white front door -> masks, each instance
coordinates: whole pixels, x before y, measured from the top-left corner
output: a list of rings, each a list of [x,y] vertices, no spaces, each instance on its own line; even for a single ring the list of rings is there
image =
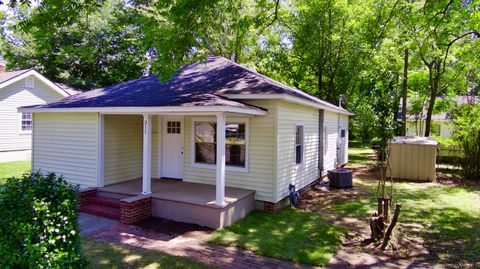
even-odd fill
[[[162,177],[181,179],[183,178],[184,158],[183,159],[184,149],[184,131],[183,116],[167,116],[163,117],[162,150]]]

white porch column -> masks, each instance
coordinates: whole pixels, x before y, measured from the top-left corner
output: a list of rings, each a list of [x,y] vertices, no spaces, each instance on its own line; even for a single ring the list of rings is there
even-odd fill
[[[151,115],[143,114],[143,161],[142,184],[142,194],[145,195],[151,194],[151,144],[152,130]]]
[[[226,119],[225,114],[221,113],[216,115],[217,119],[216,134],[216,190],[216,202],[215,202],[217,206],[221,206],[225,204],[225,164],[226,160],[225,155],[225,131]]]

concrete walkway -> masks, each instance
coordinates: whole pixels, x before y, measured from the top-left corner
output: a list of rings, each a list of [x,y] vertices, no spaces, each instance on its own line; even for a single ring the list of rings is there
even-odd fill
[[[187,257],[194,260],[210,265],[222,268],[248,269],[259,268],[315,268],[292,263],[272,258],[259,256],[247,251],[238,248],[215,245],[206,243],[205,240],[208,236],[208,232],[200,231],[188,232],[180,236],[174,237],[159,233],[148,231],[135,226],[122,224],[118,222],[86,214],[80,214],[79,222],[83,230],[82,235],[93,238],[100,239],[132,247],[153,251],[159,251],[170,255]]]

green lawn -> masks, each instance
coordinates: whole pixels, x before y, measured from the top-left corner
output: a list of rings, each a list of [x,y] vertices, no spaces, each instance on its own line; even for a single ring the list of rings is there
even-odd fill
[[[218,244],[233,246],[237,246],[263,256],[268,256],[306,264],[319,265],[326,265],[330,258],[334,256],[342,241],[343,234],[347,232],[346,228],[341,228],[328,224],[322,216],[304,212],[290,208],[286,208],[275,214],[261,211],[254,211],[245,218],[234,224],[224,229],[219,230],[212,234],[211,241]]]
[[[87,238],[82,238],[82,246],[83,252],[89,263],[87,268],[107,268],[111,269],[120,268],[149,268],[153,269],[168,268],[212,268],[197,262],[181,257],[172,256],[158,252],[140,250],[129,248],[116,244],[105,241],[100,241]]]
[[[467,267],[480,262],[480,187],[466,187],[455,185],[444,185],[436,183],[395,182],[393,199],[402,203],[402,207],[399,222],[403,224],[419,224],[423,227],[415,235],[423,238],[430,253],[428,259],[454,267]],[[360,190],[366,194],[363,198],[338,204],[333,206],[334,212],[343,216],[364,219],[376,210],[376,194],[377,182],[373,178],[369,180],[356,180],[354,184],[357,190]],[[365,155],[359,153],[367,151],[364,147],[351,149],[354,155],[361,157]],[[368,160],[364,162],[360,161],[357,165],[371,162]]]
[[[349,166],[352,167],[367,166],[375,164],[375,154],[374,152],[369,145],[364,145],[357,143],[350,143],[349,150],[349,157],[348,155],[349,161]]]
[[[30,170],[30,161],[17,161],[13,162],[10,162],[0,163],[0,184],[3,184],[7,178],[15,176],[15,177],[19,177],[20,176],[25,172],[26,172]]]

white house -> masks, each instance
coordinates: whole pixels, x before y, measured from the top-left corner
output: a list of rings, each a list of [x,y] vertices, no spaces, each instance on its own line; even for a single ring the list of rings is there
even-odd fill
[[[454,129],[453,118],[453,109],[452,111],[437,113],[432,115],[431,124],[431,134],[433,134],[443,138],[451,138],[453,134]],[[426,115],[426,111],[423,111],[422,116],[416,115],[407,114],[406,135],[409,136],[424,136],[425,130]],[[455,101],[455,109],[462,105],[469,104],[475,104],[480,100],[480,96],[470,95],[464,96],[456,96]],[[436,100],[442,100],[439,96]],[[400,120],[401,116],[400,114],[399,118]]]
[[[32,121],[32,115],[28,112],[18,112],[17,108],[23,106],[43,104],[50,103],[71,95],[70,92],[53,83],[35,71],[30,69],[7,72],[0,65],[0,162],[30,159],[31,145]]]
[[[57,102],[21,108],[22,113],[33,113],[33,156],[32,169],[55,172],[64,176],[69,182],[96,188],[96,196],[110,198],[103,201],[93,200],[104,206],[118,207],[118,203],[112,200],[134,196],[152,197],[152,214],[155,216],[196,223],[216,228],[225,226],[242,217],[254,207],[275,211],[289,195],[289,184],[294,184],[298,190],[312,184],[329,170],[348,163],[348,117],[351,112],[298,90],[282,84],[221,57],[213,57],[205,61],[185,66],[169,80],[162,84],[155,76],[149,76],[112,86],[93,90],[65,98]],[[85,205],[85,211],[119,218],[118,210],[110,213]]]

